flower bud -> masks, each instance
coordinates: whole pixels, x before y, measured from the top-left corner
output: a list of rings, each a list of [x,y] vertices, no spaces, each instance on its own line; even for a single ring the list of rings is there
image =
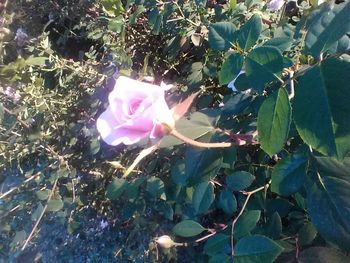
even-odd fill
[[[166,235],[164,235],[156,239],[156,243],[157,243],[164,248],[170,248],[177,244],[168,236]]]

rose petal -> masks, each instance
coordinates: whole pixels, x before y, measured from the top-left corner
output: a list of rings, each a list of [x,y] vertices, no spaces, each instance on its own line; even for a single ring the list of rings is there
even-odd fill
[[[115,146],[121,143],[128,145],[133,144],[148,136],[149,132],[142,131],[138,130],[132,130],[127,128],[126,129],[124,125],[120,125],[114,117],[114,115],[109,106],[104,113],[103,112],[97,120],[97,128],[102,138],[107,144]]]

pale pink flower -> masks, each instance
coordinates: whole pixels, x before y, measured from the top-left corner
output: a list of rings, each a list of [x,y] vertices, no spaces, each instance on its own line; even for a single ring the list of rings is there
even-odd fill
[[[267,9],[268,9],[273,12],[278,11],[280,9],[281,9],[285,2],[284,0],[272,0],[267,3]]]
[[[173,116],[164,98],[164,89],[158,86],[138,81],[122,76],[117,79],[113,90],[109,95],[109,105],[105,112],[101,114],[97,121],[97,128],[102,138],[106,143],[114,146],[123,143],[127,145],[133,144],[138,142],[144,138],[156,139],[160,138],[166,134],[168,129],[172,129],[175,125]]]

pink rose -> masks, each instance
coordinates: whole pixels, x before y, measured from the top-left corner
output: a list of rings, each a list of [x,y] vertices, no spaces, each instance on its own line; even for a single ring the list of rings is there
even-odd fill
[[[171,129],[175,126],[173,116],[164,98],[164,89],[158,86],[138,81],[122,76],[117,79],[114,89],[109,95],[109,105],[105,112],[101,114],[97,121],[97,128],[102,138],[106,143],[114,146],[123,143],[127,145],[133,144],[138,142],[142,139],[148,137],[152,139],[160,138],[167,133],[169,128]]]

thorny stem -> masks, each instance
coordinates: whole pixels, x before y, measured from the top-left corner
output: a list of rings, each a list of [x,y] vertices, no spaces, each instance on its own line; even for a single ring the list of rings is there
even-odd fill
[[[234,144],[230,142],[213,143],[209,143],[199,142],[189,138],[181,134],[178,131],[174,130],[173,130],[169,133],[173,136],[186,143],[187,144],[198,147],[205,148],[225,148],[232,147]]]
[[[240,217],[243,213],[248,203],[251,196],[256,193],[260,191],[265,190],[266,191],[269,186],[270,182],[269,183],[252,191],[248,192],[246,192],[247,196],[247,197],[239,213],[232,222],[231,229],[231,255],[232,259],[234,255],[234,228],[236,223]]]

